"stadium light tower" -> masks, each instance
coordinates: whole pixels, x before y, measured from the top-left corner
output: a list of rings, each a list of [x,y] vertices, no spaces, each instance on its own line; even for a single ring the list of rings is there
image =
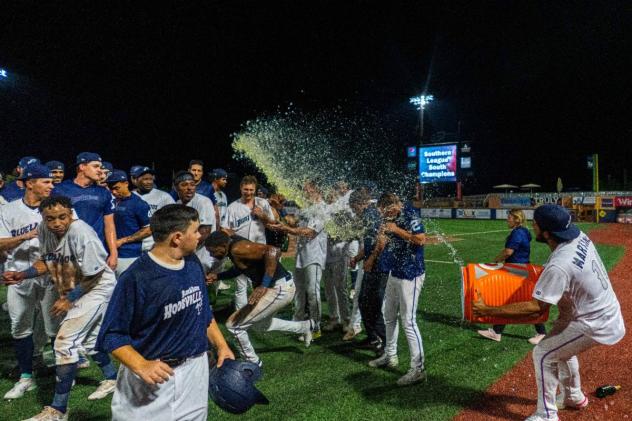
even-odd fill
[[[420,112],[420,146],[423,142],[424,126],[424,110],[427,105],[434,100],[434,95],[429,95],[421,94],[421,95],[410,98],[409,103],[415,105]]]
[[[8,78],[8,73],[5,69],[1,68],[0,69],[0,79],[4,79]]]

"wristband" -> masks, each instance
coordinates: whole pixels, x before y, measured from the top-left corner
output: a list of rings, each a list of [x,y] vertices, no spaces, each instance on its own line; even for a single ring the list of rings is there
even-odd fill
[[[39,275],[37,270],[33,265],[26,270],[22,272],[24,275],[24,277],[25,279],[37,277]]]
[[[273,280],[272,277],[267,274],[264,274],[262,281],[262,286],[269,288]]]
[[[67,294],[66,297],[69,301],[73,302],[80,298],[83,294],[83,290],[81,286],[77,286]]]

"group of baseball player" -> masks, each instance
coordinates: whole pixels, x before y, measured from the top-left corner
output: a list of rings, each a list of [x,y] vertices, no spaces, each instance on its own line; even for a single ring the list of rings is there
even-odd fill
[[[325,332],[341,331],[344,340],[376,352],[368,366],[398,368],[397,345],[400,319],[410,351],[410,369],[396,381],[401,387],[426,380],[422,337],[415,317],[425,277],[424,244],[435,241],[426,235],[418,207],[392,193],[377,194],[370,185],[351,188],[342,180],[326,191],[318,180],[307,180],[301,185],[305,203],[297,213],[288,213],[281,195],[268,196],[253,176],[242,177],[239,198],[229,205],[224,191],[229,174],[219,167],[205,174],[203,161],[191,160],[188,169],[175,173],[170,193],[157,189],[153,168],[137,165],[127,172],[114,168],[97,154],[85,151],[76,156],[74,177],[64,180],[65,168],[58,160],[43,164],[35,157],[24,157],[16,167],[17,179],[0,191],[0,251],[4,256],[3,283],[8,286],[7,303],[20,379],[3,397],[16,400],[37,387],[33,367],[40,365],[43,347],[50,343],[54,351],[56,382],[52,403],[29,420],[67,420],[69,396],[78,370],[90,365],[88,356],[100,367],[104,379],[88,399],[102,399],[112,394],[112,419],[121,420],[148,418],[159,420],[206,419],[208,410],[209,343],[215,348],[217,365],[235,357],[214,319],[208,294],[226,288],[224,281],[235,279],[235,311],[224,324],[234,339],[238,357],[262,367],[263,363],[250,341],[248,330],[288,332],[308,346]],[[600,258],[590,240],[570,222],[570,216],[562,207],[545,205],[536,210],[534,224],[536,240],[546,242],[553,251],[533,294],[533,302],[501,307],[488,307],[481,298],[473,305],[477,313],[519,318],[536,317],[552,303],[560,306],[560,319],[533,351],[538,389],[538,411],[530,420],[556,420],[558,407],[585,407],[588,401],[581,391],[576,354],[598,343],[615,344],[625,332],[619,306]],[[281,254],[288,235],[297,236],[295,272],[291,273],[281,264]],[[325,228],[337,217],[358,228],[353,236],[337,234]],[[324,284],[329,313],[326,324],[322,318],[321,280]],[[293,320],[277,319],[276,313],[294,303]],[[354,341],[364,325],[366,340]],[[118,370],[110,358],[110,353],[121,363]]]

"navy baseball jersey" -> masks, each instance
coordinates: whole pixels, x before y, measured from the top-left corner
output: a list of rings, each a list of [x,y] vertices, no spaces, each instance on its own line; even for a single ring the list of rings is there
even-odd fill
[[[104,225],[104,216],[114,213],[114,201],[110,192],[103,187],[92,185],[88,187],[84,187],[80,186],[73,181],[69,179],[57,185],[51,193],[55,196],[65,196],[70,198],[74,209],[78,217],[93,228],[101,241],[105,244]]]
[[[508,263],[530,263],[530,242],[532,238],[530,232],[524,227],[517,227],[512,230],[505,243],[505,248],[514,250],[514,253],[505,260]]]
[[[114,216],[117,238],[121,238],[129,236],[149,225],[151,212],[149,204],[135,194],[131,194],[129,197],[117,201],[115,206]],[[140,257],[142,250],[142,240],[122,245],[118,250],[118,256],[121,258],[127,258]]]
[[[146,359],[185,358],[195,356],[208,350],[207,328],[211,323],[213,316],[209,304],[205,284],[204,272],[199,260],[195,255],[186,256],[178,267],[170,266],[158,261],[148,252],[135,261],[120,277],[110,301],[97,341],[97,349],[110,353],[123,346],[130,345]]]
[[[0,194],[7,202],[11,202],[22,198],[24,194],[25,189],[21,188],[17,185],[16,181],[12,182],[0,190]]]
[[[383,252],[389,269],[393,276],[402,279],[407,279],[411,280],[425,273],[424,247],[416,245],[404,240],[395,234],[389,234],[389,239]],[[418,209],[414,208],[410,205],[406,204],[399,215],[394,222],[400,228],[406,231],[416,234],[425,233],[425,229],[420,217]]]

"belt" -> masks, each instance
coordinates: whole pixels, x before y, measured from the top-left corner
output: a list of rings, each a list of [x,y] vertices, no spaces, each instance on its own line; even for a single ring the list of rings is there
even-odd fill
[[[191,359],[196,358],[203,354],[203,353],[188,357],[178,358],[161,358],[160,361],[166,364],[172,368],[175,368],[181,365],[186,362],[186,361]]]
[[[285,276],[285,277],[274,280],[275,286],[277,282],[281,282],[288,283],[293,282],[293,278],[291,274],[289,274]]]

